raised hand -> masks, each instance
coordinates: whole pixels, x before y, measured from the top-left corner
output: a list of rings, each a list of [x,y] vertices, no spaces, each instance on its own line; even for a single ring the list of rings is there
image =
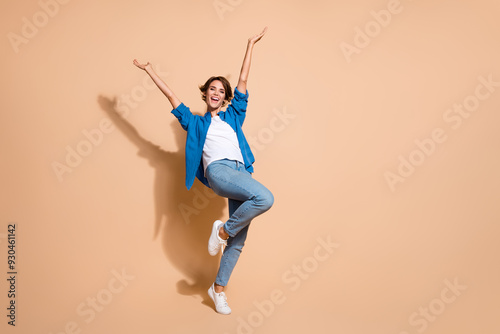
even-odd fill
[[[151,64],[148,62],[145,64],[141,64],[136,60],[138,59],[134,59],[133,62],[134,65],[143,70],[146,70],[147,67],[151,68]]]
[[[267,31],[267,26],[261,33],[254,36],[248,39],[247,49],[245,55],[242,66],[237,86],[238,91],[245,94],[247,86],[247,82],[251,63],[252,54],[255,43],[256,43],[264,36]]]
[[[257,42],[264,36],[267,31],[267,27],[265,27],[263,31],[261,33],[254,36],[250,38],[249,37],[248,43],[253,45],[254,44]]]
[[[181,102],[168,86],[155,72],[151,64],[148,61],[146,64],[142,64],[137,61],[137,59],[133,59],[133,64],[139,68],[146,71],[146,72],[166,97],[167,97],[173,108],[177,108],[181,103]]]

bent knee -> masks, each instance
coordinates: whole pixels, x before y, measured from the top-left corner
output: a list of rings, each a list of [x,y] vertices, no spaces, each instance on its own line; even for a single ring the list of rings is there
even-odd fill
[[[274,202],[274,198],[273,194],[269,191],[264,192],[266,193],[261,194],[261,196],[259,196],[259,202],[261,206],[263,211],[267,211],[268,210],[273,206]]]

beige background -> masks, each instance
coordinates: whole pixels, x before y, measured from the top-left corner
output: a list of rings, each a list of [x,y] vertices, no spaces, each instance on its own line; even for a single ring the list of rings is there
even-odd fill
[[[0,239],[2,276],[6,278],[7,223],[17,222],[18,268],[17,327],[6,326],[7,288],[5,278],[1,278],[1,333],[305,333],[381,334],[448,333],[499,333],[499,228],[500,160],[498,156],[500,87],[479,89],[490,93],[457,129],[443,118],[454,105],[472,101],[481,76],[500,83],[499,9],[498,1],[461,1],[400,0],[399,9],[379,31],[372,30],[369,44],[347,60],[339,46],[354,43],[357,28],[378,28],[371,13],[395,5],[389,0],[335,1],[308,1],[220,0],[218,13],[212,0],[126,1],[74,0],[48,8],[52,16],[44,15],[38,1],[26,0],[17,3],[3,1],[0,7],[2,40],[0,146],[2,154]],[[272,190],[276,199],[273,209],[255,221],[227,291],[233,315],[217,315],[205,294],[217,270],[217,261],[205,252],[212,221],[227,216],[226,202],[205,192],[198,180],[190,193],[184,189],[184,134],[171,114],[168,101],[132,63],[132,58],[152,62],[181,99],[197,113],[205,110],[196,87],[212,75],[227,75],[235,86],[247,39],[267,25],[270,31],[255,49],[249,84],[250,101],[244,129],[247,137],[259,138],[254,176]],[[447,136],[403,182],[390,187],[383,174],[397,171],[400,157],[422,158],[415,141],[428,139],[437,127]],[[57,176],[53,163],[67,164],[68,147],[88,154]],[[10,32],[20,36],[35,16],[39,26],[23,43],[15,46],[9,41]],[[319,240],[329,240],[340,245],[330,254],[324,251]],[[122,283],[113,277],[122,270],[129,279]],[[446,284],[459,283],[459,290],[450,290]],[[95,318],[89,303],[96,299]],[[91,145],[84,133],[95,135]]]

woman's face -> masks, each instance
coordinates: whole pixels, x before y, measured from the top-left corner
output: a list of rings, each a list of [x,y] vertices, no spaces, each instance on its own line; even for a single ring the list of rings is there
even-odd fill
[[[213,80],[210,84],[206,92],[206,98],[205,100],[210,110],[218,109],[221,107],[224,101],[225,95],[225,91],[221,81],[217,80]]]

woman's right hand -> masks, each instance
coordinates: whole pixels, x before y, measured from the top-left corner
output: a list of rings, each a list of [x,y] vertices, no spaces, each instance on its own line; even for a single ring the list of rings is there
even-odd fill
[[[146,64],[141,64],[136,60],[138,59],[134,59],[133,62],[134,65],[143,70],[146,70],[147,68],[151,69],[151,65],[148,61]]]

